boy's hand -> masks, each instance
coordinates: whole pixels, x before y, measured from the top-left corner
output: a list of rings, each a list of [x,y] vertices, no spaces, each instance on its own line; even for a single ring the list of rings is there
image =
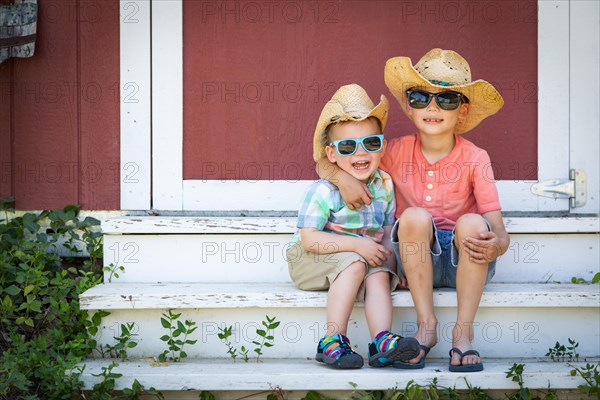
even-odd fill
[[[365,204],[369,205],[374,195],[370,191],[366,185],[353,177],[350,177],[351,179],[340,180],[338,186],[341,195],[350,210],[356,210],[362,208]]]
[[[479,238],[471,237],[467,237],[463,242],[464,249],[469,256],[470,260],[478,264],[487,264],[495,259],[502,254],[499,242],[498,237],[494,232],[488,231],[479,233]]]
[[[378,243],[369,237],[361,238],[360,243],[357,247],[356,252],[362,256],[367,262],[371,266],[382,266],[386,261],[389,257],[393,257],[393,253],[388,249],[384,246]]]
[[[408,282],[406,278],[402,275],[399,275],[399,281],[397,285],[396,289],[408,289]]]

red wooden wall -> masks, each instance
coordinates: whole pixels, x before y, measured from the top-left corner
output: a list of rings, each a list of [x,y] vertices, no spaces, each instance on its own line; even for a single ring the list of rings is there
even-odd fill
[[[0,196],[15,195],[18,209],[49,209],[71,204],[79,204],[85,209],[119,209],[119,0],[38,0],[39,7],[35,55],[31,58],[9,60],[0,65]]]
[[[390,137],[413,133],[415,129],[405,116],[385,85],[383,72],[386,59],[397,56],[410,56],[414,63],[433,47],[456,50],[470,62],[473,78],[492,81],[507,102],[502,110],[465,136],[488,151],[495,166],[496,177],[504,180],[537,178],[537,1],[388,1],[284,1],[266,2],[202,1],[184,0],[184,179],[311,179],[315,178],[311,147],[314,128],[323,105],[340,85],[355,82],[361,84],[374,100],[384,93],[391,102],[390,120],[385,133]]]

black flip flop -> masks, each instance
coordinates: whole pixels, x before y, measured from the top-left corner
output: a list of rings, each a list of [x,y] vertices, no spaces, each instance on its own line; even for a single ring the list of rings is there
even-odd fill
[[[463,357],[469,355],[475,355],[480,358],[480,354],[475,350],[470,350],[463,352],[459,348],[453,347],[449,352],[450,359],[449,364],[449,372],[478,372],[483,370],[484,368],[482,363],[462,365],[462,361]],[[452,365],[451,361],[453,353],[458,353],[460,357],[460,365]]]
[[[428,354],[431,348],[427,346],[422,344],[418,344],[423,351],[424,349],[424,354],[418,362],[414,364],[409,363],[409,362],[400,361],[396,361],[391,365],[395,368],[400,369],[411,369],[409,370],[418,369],[423,369],[425,366],[425,359]]]

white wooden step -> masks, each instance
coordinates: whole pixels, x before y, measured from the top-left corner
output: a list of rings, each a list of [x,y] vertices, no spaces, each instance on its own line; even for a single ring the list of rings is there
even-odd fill
[[[292,235],[288,233],[250,234],[157,234],[105,235],[104,240],[104,265],[122,265],[125,269],[116,282],[290,282],[286,252]],[[511,234],[511,243],[507,252],[498,259],[494,282],[569,282],[573,276],[589,280],[600,270],[598,256],[600,252],[600,240],[597,234],[584,233],[580,234]],[[105,273],[105,283],[110,278]]]
[[[473,388],[511,390],[519,389],[517,383],[506,377],[506,371],[515,363],[521,363],[525,365],[523,376],[525,386],[531,389],[574,389],[586,382],[578,376],[571,376],[569,372],[572,368],[565,363],[547,362],[534,359],[492,359],[484,360],[484,370],[477,373],[452,373],[448,371],[448,363],[447,359],[428,359],[425,369],[409,371],[390,368],[373,368],[366,366],[360,369],[340,371],[329,368],[312,360],[300,359],[267,359],[259,363],[234,362],[230,360],[184,360],[183,362],[160,365],[150,360],[137,360],[120,363],[112,372],[122,373],[123,377],[116,380],[116,389],[130,388],[135,378],[146,388],[151,387],[163,391],[269,391],[278,388],[285,391],[297,390],[302,391],[314,390],[320,391],[387,390],[395,387],[403,389],[411,379],[417,384],[424,386],[431,384],[435,377],[439,386],[459,389],[467,389],[467,381]],[[90,388],[101,379],[91,375],[101,373],[100,368],[109,364],[109,360],[86,360],[84,373],[81,378],[86,388]],[[572,364],[579,366],[584,364],[580,362]]]
[[[238,348],[260,338],[255,334],[267,314],[282,323],[275,333],[275,346],[264,353],[270,358],[300,358],[312,354],[326,329],[325,316],[326,292],[303,292],[290,285],[250,284],[176,284],[156,285],[114,284],[98,286],[81,295],[81,307],[90,310],[104,309],[110,312],[110,316],[104,318],[97,337],[97,343],[114,345],[121,324],[134,322],[137,346],[129,351],[133,357],[157,356],[166,345],[158,339],[166,333],[160,322],[163,313],[170,308],[182,313],[181,320],[193,320],[198,328],[193,337],[199,342],[185,350],[192,358],[227,358],[227,347],[218,337],[219,330],[229,326],[233,327],[232,343]],[[600,320],[598,316],[600,298],[599,285],[561,285],[489,284],[484,292],[474,327],[474,346],[486,357],[542,357],[558,340],[565,345],[570,337],[579,341],[579,353],[585,357],[600,356]],[[434,300],[439,324],[437,332],[439,343],[431,352],[432,357],[443,357],[451,347],[451,335],[456,315],[456,293],[448,289],[435,290]],[[407,290],[393,293],[394,310],[392,330],[404,336],[412,336],[417,332],[416,317],[412,301]],[[366,357],[369,336],[363,308],[358,302],[350,317],[348,335],[357,351]]]
[[[250,308],[254,307],[269,308],[326,307],[327,291],[303,291],[290,284],[248,283],[225,283],[137,284],[115,283],[99,285],[80,295],[80,308],[94,310],[129,309],[175,309],[198,308]],[[564,284],[505,284],[491,283],[486,286],[479,307],[598,307],[600,303],[600,285]],[[456,307],[456,290],[443,288],[434,290],[434,306],[439,307]],[[408,289],[393,292],[392,297],[394,307],[415,307]]]
[[[106,219],[102,221],[102,232],[110,234],[183,234],[240,233],[244,234],[255,233],[295,233],[297,218],[293,217],[197,217],[175,216],[132,216]],[[508,233],[595,233],[600,232],[600,218],[594,217],[505,217],[504,222]]]

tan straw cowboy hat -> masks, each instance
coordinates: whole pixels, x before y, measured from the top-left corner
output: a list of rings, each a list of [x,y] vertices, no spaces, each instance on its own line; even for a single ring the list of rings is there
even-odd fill
[[[407,105],[407,89],[418,88],[428,91],[432,89],[445,89],[461,93],[469,99],[470,109],[465,119],[459,119],[455,129],[455,133],[464,133],[474,128],[483,120],[489,116],[495,114],[504,104],[502,96],[491,84],[483,80],[471,81],[471,70],[468,63],[464,58],[454,51],[435,48],[426,53],[413,68],[409,57],[398,57],[389,59],[386,63],[384,73],[385,82],[405,113]]]
[[[362,121],[370,117],[375,117],[381,122],[382,132],[386,124],[389,111],[389,102],[385,96],[381,95],[380,102],[376,107],[364,89],[360,86],[356,84],[349,84],[339,88],[325,105],[321,113],[315,130],[313,142],[313,158],[316,161],[325,156],[325,144],[324,132],[328,125],[335,123],[346,121]]]

